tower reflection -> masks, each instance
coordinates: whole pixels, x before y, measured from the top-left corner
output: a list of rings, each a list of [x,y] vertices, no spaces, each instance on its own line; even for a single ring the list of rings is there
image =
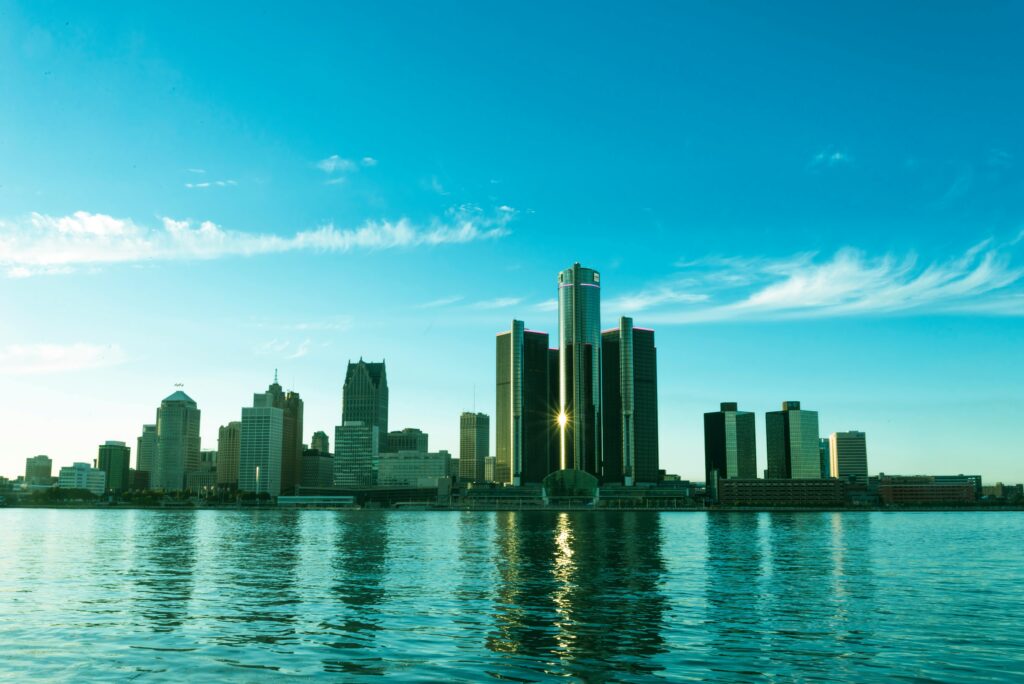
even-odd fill
[[[172,632],[188,619],[188,606],[194,590],[194,569],[196,561],[195,528],[195,516],[193,512],[148,512],[137,516],[133,532],[136,549],[132,574],[136,591],[135,601],[139,606],[133,613],[140,615],[149,629],[154,632]]]

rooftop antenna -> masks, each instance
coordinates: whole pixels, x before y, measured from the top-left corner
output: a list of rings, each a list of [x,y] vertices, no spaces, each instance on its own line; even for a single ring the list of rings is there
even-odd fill
[[[274,383],[277,384],[278,382],[278,370],[279,369],[275,368],[274,373]]]
[[[182,383],[178,382],[180,383],[176,383],[173,385],[177,388],[181,388],[184,387],[184,383]]]

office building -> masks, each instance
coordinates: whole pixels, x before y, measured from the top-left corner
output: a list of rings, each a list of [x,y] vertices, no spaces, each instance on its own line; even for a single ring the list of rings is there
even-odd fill
[[[406,428],[399,431],[392,431],[387,434],[386,449],[381,449],[390,453],[394,453],[402,451],[428,452],[428,434],[416,428]]]
[[[519,485],[529,483],[539,483],[550,473],[560,468],[560,436],[557,419],[559,409],[558,392],[558,352],[549,348],[548,333],[526,330],[523,321],[513,320],[509,331],[496,335],[496,449],[494,473],[491,480],[503,484]]]
[[[136,470],[140,472],[145,472],[152,475],[156,458],[157,450],[157,426],[154,424],[144,424],[142,427],[142,433],[137,439],[136,464]]]
[[[130,448],[123,441],[106,441],[105,444],[99,446],[96,466],[106,474],[106,486],[108,491],[118,493],[130,490],[133,486],[130,474]]]
[[[717,499],[717,482],[726,479],[743,479],[752,480],[757,478],[755,413],[745,411],[740,411],[736,402],[722,402],[718,412],[709,412],[704,415],[705,469],[707,490],[712,501]]]
[[[886,505],[961,505],[973,504],[978,500],[980,485],[980,476],[888,476],[880,473],[878,484],[878,495],[881,502]]]
[[[425,488],[436,488],[438,480],[449,476],[451,469],[451,456],[446,450],[434,453],[415,451],[400,451],[395,453],[381,454],[379,464],[379,477],[378,481],[381,486],[403,486]]]
[[[492,483],[496,482],[495,476],[496,466],[496,456],[489,456],[485,459],[484,474],[485,482]]]
[[[754,507],[825,507],[836,508],[845,507],[847,503],[847,483],[841,480],[831,479],[719,479],[718,484],[718,502],[725,506]]]
[[[366,362],[361,359],[356,363],[349,362],[343,389],[342,414],[342,424],[360,422],[365,426],[376,427],[380,436],[385,437],[388,432],[388,391],[385,362]]]
[[[186,489],[195,494],[201,496],[208,496],[217,490],[216,470],[203,469],[191,471],[186,474]]]
[[[658,483],[659,468],[658,419],[656,353],[653,330],[634,327],[632,318],[621,317],[618,328],[604,331],[601,338],[602,378],[603,397],[600,404],[603,415],[603,482],[630,485],[637,483]]]
[[[243,408],[241,420],[238,489],[243,492],[265,493],[275,497],[281,494],[281,475],[284,420],[284,409],[275,405],[277,397],[271,390],[267,392],[254,394],[252,407]]]
[[[331,453],[312,448],[304,450],[302,457],[302,471],[298,485],[307,488],[328,488],[334,485],[333,458]],[[321,432],[319,434],[326,434]]]
[[[602,474],[602,420],[601,405],[602,393],[601,372],[600,274],[577,263],[558,274],[559,334],[559,387],[560,409],[557,419],[560,427],[560,468],[583,470],[600,478]]]
[[[239,463],[241,447],[241,429],[242,425],[240,421],[234,421],[219,427],[218,438],[216,480],[219,487],[231,489],[237,489],[239,480]]]
[[[832,477],[847,479],[852,478],[859,481],[867,482],[868,474],[866,436],[864,432],[857,431],[833,432],[828,439],[828,453],[830,460],[830,472]]]
[[[821,468],[819,446],[818,415],[816,411],[802,410],[799,401],[788,401],[783,403],[781,411],[767,412],[766,417],[766,428],[768,479],[821,479]]]
[[[489,417],[482,413],[462,412],[460,419],[460,453],[459,457],[460,467],[459,477],[464,483],[485,482],[484,464],[489,450]]]
[[[826,479],[833,477],[833,470],[831,462],[831,455],[830,440],[827,438],[819,438],[819,455],[821,478]]]
[[[330,455],[331,454],[328,435],[322,431],[316,431],[313,435],[311,441],[310,448],[318,451],[324,454]]]
[[[275,370],[274,380],[265,393],[269,398],[272,406],[283,411],[280,480],[280,491],[290,493],[301,476],[301,464],[304,404],[297,392],[290,391],[285,392],[280,384]]]
[[[195,401],[180,389],[163,400],[157,412],[156,430],[157,434],[157,448],[150,484],[151,488],[167,491],[182,490],[185,482],[185,473],[198,468],[200,453],[200,412]]]
[[[336,427],[335,437],[334,476],[334,486],[353,488],[370,487],[376,485],[379,461],[379,453],[380,431],[378,425],[370,425],[360,421],[351,421]]]
[[[70,466],[60,468],[57,486],[63,489],[73,489],[86,490],[97,496],[102,496],[106,490],[106,473],[102,470],[91,467],[88,463],[77,462]]]
[[[26,459],[25,483],[29,486],[49,486],[52,482],[52,461],[47,455],[37,455]]]

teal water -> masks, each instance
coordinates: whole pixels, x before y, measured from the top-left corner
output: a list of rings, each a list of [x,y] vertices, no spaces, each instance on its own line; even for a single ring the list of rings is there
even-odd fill
[[[273,681],[285,678],[347,681],[381,676],[414,681],[546,680],[558,677],[591,681],[703,680],[708,681],[1024,681],[1024,513],[803,513],[485,512],[36,510],[0,509],[0,677],[15,680],[112,681],[218,680]]]

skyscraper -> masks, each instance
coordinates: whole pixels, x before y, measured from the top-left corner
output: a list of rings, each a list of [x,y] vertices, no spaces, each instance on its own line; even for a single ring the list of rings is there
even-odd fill
[[[722,402],[718,412],[709,412],[704,414],[705,460],[706,485],[711,492],[714,488],[718,479],[757,479],[755,413],[739,410],[736,402]],[[712,497],[717,498],[714,492]]]
[[[656,350],[653,330],[634,327],[632,318],[622,317],[618,328],[602,332],[602,372],[603,452],[604,456],[603,481],[631,485],[635,483],[657,483],[659,471]]]
[[[265,493],[277,497],[281,492],[281,466],[283,439],[284,409],[275,406],[276,398],[272,391],[254,394],[252,407],[243,408],[240,435],[239,471],[238,488],[242,492]]]
[[[818,424],[818,415],[816,411],[801,410],[800,401],[788,401],[782,403],[782,411],[766,412],[766,426],[768,479],[821,479]]]
[[[131,489],[130,472],[130,449],[123,441],[107,441],[98,448],[97,468],[106,473],[106,487],[109,492],[123,492]]]
[[[829,438],[829,453],[831,465],[831,476],[838,478],[854,478],[867,481],[868,473],[866,441],[866,436],[864,432],[857,431],[833,432]]]
[[[218,436],[217,463],[217,486],[224,488],[237,488],[239,480],[239,465],[241,446],[241,429],[242,425],[240,421],[234,421],[219,427]]]
[[[406,428],[399,431],[392,431],[388,433],[385,441],[388,453],[394,453],[405,451],[428,452],[428,434],[416,428]]]
[[[154,467],[157,451],[157,432],[155,424],[144,424],[142,427],[142,433],[137,439],[136,464],[136,470],[140,472],[152,473]]]
[[[52,461],[47,455],[37,455],[26,459],[26,464],[25,481],[26,485],[50,485],[52,476]]]
[[[830,452],[831,454],[830,441],[828,438],[819,438],[819,450],[821,479],[827,479],[833,477],[831,465],[831,461]]]
[[[323,454],[330,455],[329,440],[328,435],[322,431],[316,431],[313,435],[311,441],[311,449],[316,450]]]
[[[336,427],[335,433],[334,484],[341,487],[369,487],[377,484],[380,432],[376,425],[370,425],[360,421],[350,421]]]
[[[459,478],[464,482],[485,482],[485,459],[489,454],[489,417],[482,413],[462,412],[460,419],[460,435]]]
[[[558,274],[559,332],[559,385],[560,407],[558,420],[561,427],[560,468],[584,470],[600,478],[602,474],[602,416],[601,412],[602,382],[600,307],[600,274],[577,263]]]
[[[299,394],[293,391],[284,392],[282,387],[278,382],[277,373],[275,369],[274,382],[269,386],[266,394],[272,398],[272,406],[283,410],[281,470],[281,492],[290,493],[301,476],[301,462],[304,406]]]
[[[157,447],[150,487],[172,492],[184,488],[185,472],[198,469],[200,446],[200,412],[195,401],[180,389],[163,400],[157,412],[156,430],[157,434]]]
[[[366,362],[361,359],[356,363],[349,362],[343,390],[342,413],[342,425],[352,422],[360,422],[367,426],[377,427],[381,439],[385,439],[388,431],[388,391],[385,362]],[[386,449],[388,445],[379,445]]]
[[[496,453],[494,481],[505,484],[540,483],[546,475],[560,468],[557,415],[559,408],[557,389],[557,356],[549,347],[549,336],[545,333],[526,330],[522,321],[513,320],[510,331],[498,334],[496,338]]]

